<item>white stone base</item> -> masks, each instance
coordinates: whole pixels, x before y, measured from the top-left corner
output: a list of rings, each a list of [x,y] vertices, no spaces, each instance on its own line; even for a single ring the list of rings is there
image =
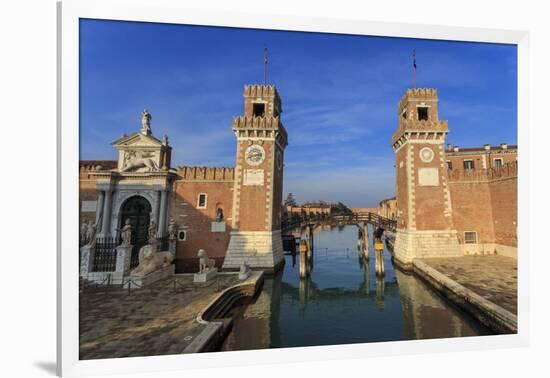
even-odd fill
[[[457,233],[456,230],[424,230],[420,231],[414,230],[406,230],[398,229],[397,232],[394,247],[394,256],[401,264],[411,264],[414,258],[447,257],[457,257],[463,255],[458,243]]]
[[[463,255],[498,255],[512,258],[517,259],[517,247],[513,246],[508,246],[500,244],[492,243],[479,243],[475,244],[461,244],[460,247]]]
[[[193,277],[193,282],[196,283],[203,283],[208,281],[217,276],[217,268],[213,268],[201,273],[195,273]]]
[[[124,276],[123,272],[92,272],[80,276],[90,282],[103,285],[120,285],[124,280]]]
[[[175,264],[171,264],[166,267],[159,269],[144,276],[129,276],[131,288],[139,288],[148,286],[155,282],[165,278],[173,276],[175,273]]]
[[[231,232],[231,237],[222,269],[238,270],[244,261],[253,269],[273,269],[279,266],[284,261],[281,233],[281,230],[276,231],[235,231]]]

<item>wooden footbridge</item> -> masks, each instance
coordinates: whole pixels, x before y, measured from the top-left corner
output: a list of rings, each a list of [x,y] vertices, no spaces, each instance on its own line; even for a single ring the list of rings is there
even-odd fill
[[[340,213],[334,214],[322,214],[294,215],[288,219],[282,221],[282,231],[288,231],[300,227],[305,227],[311,225],[320,225],[327,224],[336,225],[359,224],[359,223],[370,224],[376,228],[380,228],[389,231],[396,232],[397,222],[388,218],[383,217],[377,214],[370,212],[362,212],[358,213],[354,213],[344,214]]]

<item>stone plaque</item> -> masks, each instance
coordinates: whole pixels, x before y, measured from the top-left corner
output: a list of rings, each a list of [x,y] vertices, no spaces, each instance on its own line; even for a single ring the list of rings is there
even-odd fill
[[[97,207],[97,201],[82,201],[81,207],[81,211],[84,212],[95,212]]]
[[[243,185],[250,186],[263,186],[264,184],[264,170],[260,169],[246,169],[244,173],[244,180]]]
[[[439,172],[437,168],[419,168],[418,171],[418,180],[419,186],[439,186]]]
[[[225,232],[225,222],[221,221],[223,222],[211,222],[211,232]]]

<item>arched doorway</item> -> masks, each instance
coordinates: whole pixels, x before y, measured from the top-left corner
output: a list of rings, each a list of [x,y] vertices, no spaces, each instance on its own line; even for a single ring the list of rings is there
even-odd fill
[[[119,221],[121,226],[125,223],[126,219],[130,219],[130,223],[133,228],[132,241],[133,247],[131,259],[130,268],[136,267],[139,263],[139,251],[141,247],[147,244],[148,240],[148,229],[150,221],[151,206],[148,200],[140,196],[133,196],[126,200],[121,207],[121,216]]]

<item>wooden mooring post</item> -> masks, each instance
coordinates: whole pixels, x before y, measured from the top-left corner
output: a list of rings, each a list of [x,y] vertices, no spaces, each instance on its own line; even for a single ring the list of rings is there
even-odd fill
[[[308,260],[312,260],[313,259],[314,247],[314,225],[312,224],[308,224],[308,231],[307,235],[308,239]]]
[[[365,223],[363,226],[363,256],[366,260],[368,263],[369,259],[369,243],[368,228],[368,224]]]
[[[299,262],[300,264],[299,275],[301,279],[304,279],[308,277],[310,272],[309,273],[308,254],[308,246],[306,241],[305,240],[301,240],[299,247],[299,253],[300,257]]]
[[[375,248],[375,271],[377,276],[382,277],[385,275],[383,254],[384,248],[384,244],[379,240],[375,240],[374,246]]]

